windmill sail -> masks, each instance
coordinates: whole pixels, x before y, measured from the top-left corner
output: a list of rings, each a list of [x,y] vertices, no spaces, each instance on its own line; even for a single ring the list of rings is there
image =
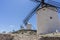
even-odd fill
[[[40,6],[40,4],[39,4],[34,8],[33,9],[31,12],[32,13],[29,13],[23,21],[24,24],[26,25],[29,20],[35,13],[34,13]]]
[[[33,0],[40,3],[41,4],[39,4],[34,8],[33,9],[31,12],[32,13],[29,13],[23,21],[24,24],[26,25],[29,20],[35,13],[34,13],[40,6],[42,9],[44,4],[45,6],[44,7],[48,5],[52,7],[60,8],[60,3],[59,3],[55,1],[49,0],[46,2],[45,1],[47,0]]]
[[[50,4],[57,7],[58,8],[60,8],[60,3],[52,0],[49,0],[45,3]]]
[[[40,0],[30,0],[36,2],[40,2]]]

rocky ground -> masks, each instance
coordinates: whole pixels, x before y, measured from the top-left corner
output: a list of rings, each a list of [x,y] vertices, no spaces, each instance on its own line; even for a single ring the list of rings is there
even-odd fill
[[[40,38],[39,40],[60,40],[60,37],[42,37],[44,38]]]
[[[13,40],[14,37],[9,34],[0,34],[0,40]]]
[[[0,34],[0,40],[60,40],[60,33],[54,33],[42,35],[38,35],[37,37],[37,32],[34,30],[28,30],[30,31],[24,30],[22,30],[20,31],[8,34]]]
[[[36,40],[36,35],[23,35],[19,34],[21,35],[17,34],[15,36],[14,34],[14,39],[12,40]]]

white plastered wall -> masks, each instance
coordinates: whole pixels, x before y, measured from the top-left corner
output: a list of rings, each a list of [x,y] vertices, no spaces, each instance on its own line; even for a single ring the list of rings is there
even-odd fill
[[[41,34],[42,33],[43,34],[48,33],[57,32],[55,31],[60,29],[59,22],[58,13],[56,8],[50,7],[45,8],[47,7],[43,8],[37,11],[37,34]]]

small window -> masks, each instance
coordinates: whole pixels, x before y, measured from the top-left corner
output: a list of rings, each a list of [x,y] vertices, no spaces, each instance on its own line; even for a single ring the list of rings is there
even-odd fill
[[[49,18],[52,19],[52,17]]]

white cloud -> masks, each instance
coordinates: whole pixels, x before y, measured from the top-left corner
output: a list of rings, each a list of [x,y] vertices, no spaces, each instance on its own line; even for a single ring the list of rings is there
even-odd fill
[[[13,25],[9,25],[9,27],[16,27]]]

